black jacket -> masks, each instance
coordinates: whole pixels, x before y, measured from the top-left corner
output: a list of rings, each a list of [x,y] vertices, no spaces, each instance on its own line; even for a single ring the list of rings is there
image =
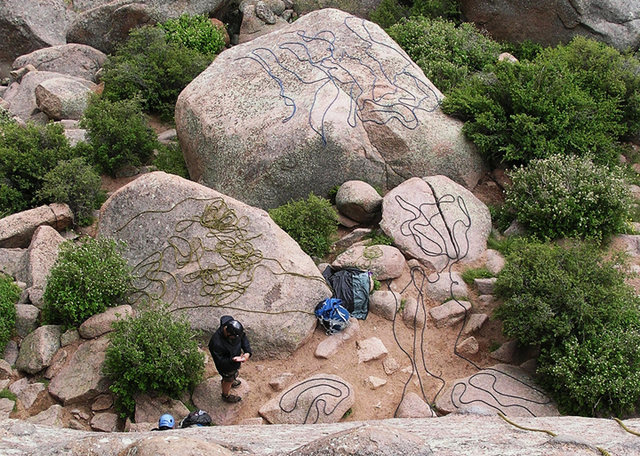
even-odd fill
[[[230,373],[240,368],[241,363],[232,360],[233,357],[246,353],[252,354],[251,348],[246,333],[232,341],[223,335],[223,328],[225,324],[233,319],[233,317],[227,316],[222,316],[220,322],[220,326],[213,335],[210,340],[208,346],[210,352],[217,369],[220,374],[226,373]]]

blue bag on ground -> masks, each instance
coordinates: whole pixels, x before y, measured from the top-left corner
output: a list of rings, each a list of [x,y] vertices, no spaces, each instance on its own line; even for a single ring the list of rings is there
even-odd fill
[[[342,330],[347,326],[350,315],[346,308],[342,307],[342,300],[335,298],[327,298],[316,305],[314,313],[327,334],[332,334]]]

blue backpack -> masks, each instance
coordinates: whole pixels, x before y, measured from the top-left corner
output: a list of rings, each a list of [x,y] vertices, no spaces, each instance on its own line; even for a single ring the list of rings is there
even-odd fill
[[[347,309],[342,306],[342,301],[337,298],[327,298],[316,305],[314,312],[319,322],[325,330],[328,335],[329,335],[342,330],[347,326],[350,315]]]

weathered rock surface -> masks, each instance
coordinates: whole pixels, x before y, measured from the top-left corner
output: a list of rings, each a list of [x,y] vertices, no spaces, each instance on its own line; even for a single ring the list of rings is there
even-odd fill
[[[314,425],[226,426],[184,429],[164,432],[114,433],[110,434],[46,427],[15,420],[5,420],[0,423],[1,435],[0,450],[13,455],[48,456],[55,452],[62,454],[117,456],[126,455],[130,445],[149,438],[164,438],[163,448],[183,437],[209,443],[223,442],[229,448],[237,449],[233,454],[285,454],[293,452],[314,441],[344,431],[354,431],[366,426],[381,426],[390,431],[408,433],[427,442],[434,455],[464,454],[468,456],[502,456],[509,454],[536,456],[592,456],[601,454],[595,447],[600,447],[614,455],[631,455],[640,453],[640,443],[635,435],[625,431],[613,420],[578,417],[519,417],[514,421],[517,425],[533,429],[547,429],[567,437],[558,440],[542,432],[527,432],[508,423],[497,416],[483,416],[475,414],[452,414],[445,417],[421,419],[388,419],[375,424],[362,422],[347,422]],[[640,419],[627,419],[622,423],[635,432],[640,431]],[[352,437],[346,440],[355,444],[375,445],[369,438]],[[179,453],[171,447],[171,456]],[[162,447],[153,450],[161,454]],[[393,450],[393,455],[403,454]],[[381,430],[375,433],[383,435]]]
[[[372,186],[365,182],[352,180],[346,182],[341,185],[336,194],[336,206],[339,212],[352,219],[364,223],[371,223],[380,215],[382,204],[382,198]]]
[[[331,374],[319,374],[296,383],[278,396],[265,404],[259,409],[259,414],[271,424],[306,424],[333,423],[339,421],[351,406],[355,403],[354,390],[350,384],[338,376]]]
[[[67,42],[80,43],[88,45],[108,54],[113,52],[118,44],[126,40],[129,30],[141,26],[165,21],[171,18],[176,18],[185,13],[190,14],[202,14],[209,16],[228,2],[224,0],[194,0],[186,2],[181,0],[97,0],[95,1],[84,1],[74,6],[78,12],[69,27],[66,36]]]
[[[453,326],[464,319],[467,312],[471,311],[471,303],[467,301],[451,300],[439,306],[434,307],[429,310],[430,315],[434,322],[436,328],[440,328]]]
[[[45,325],[38,328],[23,339],[18,358],[16,362],[16,368],[22,371],[30,374],[34,374],[47,367],[60,347],[60,343],[61,327],[56,325]]]
[[[106,55],[102,52],[89,46],[81,44],[66,44],[48,47],[34,51],[28,54],[22,55],[15,59],[12,66],[15,70],[30,64],[34,66],[38,71],[46,71],[73,76],[94,82],[96,82],[96,73],[102,66],[106,59]]]
[[[356,342],[359,363],[372,361],[384,358],[388,354],[388,350],[380,339],[376,337],[370,337],[370,338],[362,340]]]
[[[105,312],[98,314],[92,316],[83,322],[78,329],[79,335],[86,339],[96,338],[111,331],[112,331],[112,324],[116,321],[121,320],[133,315],[133,311],[130,305],[122,305],[107,309]]]
[[[434,455],[428,444],[421,438],[395,427],[376,424],[368,425],[351,429],[321,438],[299,448],[288,454],[292,456],[316,456],[320,455],[333,456],[357,455],[362,456],[393,456],[397,455],[410,456],[425,456]]]
[[[255,357],[284,356],[291,353],[311,335],[316,325],[316,319],[312,312],[314,304],[332,295],[314,263],[284,231],[280,229],[264,211],[249,206],[196,183],[160,171],[142,176],[113,194],[101,209],[99,235],[126,240],[128,247],[123,255],[134,269],[140,300],[148,294],[159,297],[186,316],[194,328],[203,330],[210,335],[218,328],[220,315],[231,314],[243,323],[251,342]]]
[[[393,279],[399,277],[403,273],[406,268],[406,261],[400,250],[394,246],[384,245],[374,245],[370,246],[358,245],[354,245],[336,257],[332,265],[335,269],[342,269],[350,267],[371,271],[376,279],[381,280]]]
[[[406,256],[418,259],[422,263],[430,265],[441,271],[453,262],[469,262],[479,259],[486,249],[486,242],[491,229],[491,219],[488,208],[468,190],[444,176],[433,176],[421,178],[410,178],[385,195],[380,226],[387,235],[394,239],[394,243]]]
[[[36,102],[37,107],[51,119],[55,120],[68,119],[80,120],[88,106],[89,98],[95,87],[89,87],[85,84],[68,77],[57,77],[42,82],[35,88]]]
[[[127,455],[148,456],[200,456],[204,455],[213,456],[229,456],[235,454],[219,444],[213,442],[209,442],[182,435],[182,432],[171,432],[171,435],[165,434],[145,437],[130,445],[119,453],[123,456]]]
[[[151,396],[144,394],[135,397],[136,404],[135,407],[135,423],[152,423],[156,426],[161,415],[167,413],[173,415],[177,428],[178,422],[189,414],[189,409],[180,401],[164,396]]]
[[[49,385],[49,393],[65,404],[91,400],[100,394],[107,392],[109,383],[102,371],[105,354],[109,341],[107,337],[96,338],[82,343],[71,357],[66,366],[54,377]]]
[[[436,408],[445,413],[451,413],[459,409],[471,407],[479,407],[494,413],[500,412],[509,417],[554,416],[560,415],[557,408],[550,398],[535,383],[533,379],[522,369],[516,366],[502,364],[498,364],[489,368],[484,369],[468,377],[458,380],[443,390],[436,400]]]
[[[381,0],[363,0],[356,2],[341,0],[292,0],[295,10],[303,14],[325,8],[336,8],[358,16],[358,17],[369,18],[369,14],[380,5]]]
[[[27,279],[25,271],[26,259],[26,249],[14,248],[0,248],[0,272],[16,278],[17,280],[26,281]]]
[[[73,220],[73,214],[66,204],[53,203],[53,204],[42,206],[32,209],[14,214],[0,219],[0,247],[11,248],[23,248],[29,246],[33,234],[38,227],[42,225],[49,225],[59,231],[64,229],[70,226]]]
[[[396,292],[388,290],[379,290],[370,295],[369,311],[374,314],[382,317],[388,320],[393,321],[401,306],[402,298],[400,294]]]
[[[65,31],[70,15],[64,0],[43,0],[36,2],[27,2],[19,0],[0,0],[0,62],[12,62],[16,57],[44,47],[65,44]],[[0,77],[8,76],[0,73]]]
[[[58,257],[58,252],[60,244],[64,242],[64,238],[53,227],[46,225],[42,225],[35,230],[31,242],[27,251],[28,263],[28,267],[27,286],[44,290],[46,285],[46,281],[51,269],[55,263]]]
[[[439,107],[442,95],[388,35],[376,25],[331,8],[307,14],[287,27],[225,51],[181,93],[176,105],[176,129],[192,179],[245,202],[265,208],[275,207],[294,199],[306,198],[311,190],[319,195],[348,180],[363,180],[384,190],[394,187],[408,177],[443,174],[472,188],[482,173],[482,161],[461,132],[462,123],[443,114]],[[324,36],[331,29],[330,45]]]
[[[420,396],[412,392],[410,392],[405,395],[396,412],[396,418],[424,418],[435,417],[436,415],[431,408]]]
[[[583,0],[579,2],[568,0],[544,0],[533,2],[526,0],[498,0],[490,2],[479,0],[462,0],[460,4],[463,15],[468,21],[473,22],[490,32],[491,36],[498,40],[520,42],[528,39],[546,46],[552,46],[570,41],[574,36],[584,36],[604,42],[620,50],[640,48],[640,3],[633,0]]]
[[[58,73],[46,71],[31,71],[24,75],[19,85],[15,84],[10,87],[5,94],[4,99],[10,103],[9,112],[25,121],[31,120],[37,117],[39,111],[36,96],[36,88],[48,80],[56,78],[60,78],[71,79],[76,82],[89,88],[96,86],[93,82],[79,78],[76,78]]]

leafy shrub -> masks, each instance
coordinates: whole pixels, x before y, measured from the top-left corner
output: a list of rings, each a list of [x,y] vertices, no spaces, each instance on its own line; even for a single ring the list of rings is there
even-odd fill
[[[224,36],[224,31],[213,25],[206,16],[197,14],[193,15],[184,14],[176,19],[171,19],[159,24],[158,27],[165,31],[168,40],[179,44],[185,47],[213,57],[224,49],[225,45]]]
[[[459,0],[414,0],[411,9],[411,16],[421,16],[429,18],[443,18],[458,22],[461,15]]]
[[[135,409],[135,396],[140,393],[155,392],[175,397],[186,390],[192,388],[201,381],[204,370],[204,355],[198,351],[198,345],[194,339],[195,335],[188,322],[174,317],[164,306],[155,305],[146,308],[136,316],[117,321],[113,324],[114,330],[110,335],[112,344],[107,348],[104,366],[105,372],[112,380],[110,390],[117,396],[117,405],[123,416],[132,416]]]
[[[119,305],[130,289],[132,278],[130,269],[120,252],[124,247],[124,243],[104,238],[94,239],[91,238],[78,245],[70,241],[61,244],[58,258],[49,275],[44,295],[43,319],[50,324],[61,324],[67,327],[77,326],[93,315],[104,312],[106,308]]]
[[[131,99],[139,96],[142,101],[142,106],[145,110],[158,113],[165,119],[172,119],[177,98],[181,91],[200,73],[211,63],[212,57],[188,48],[167,39],[166,33],[160,28],[147,26],[132,30],[127,41],[116,51],[115,55],[109,57],[103,67],[104,72],[102,79],[105,84],[103,95],[106,99],[113,101]]]
[[[620,169],[594,164],[589,158],[557,155],[541,160],[531,161],[528,166],[515,169],[511,174],[513,185],[506,190],[505,207],[515,214],[517,220],[525,226],[533,235],[545,239],[553,239],[563,237],[576,237],[601,239],[609,235],[621,232],[630,218],[632,198]]]
[[[10,339],[14,328],[15,328],[16,310],[15,305],[20,297],[21,291],[19,287],[15,283],[12,278],[4,274],[0,274],[0,353],[3,353],[7,343]]]
[[[413,17],[409,19],[404,19],[395,25],[389,28],[388,33],[423,71],[435,86],[443,92],[447,93],[471,75],[497,60],[500,50],[499,44],[486,36],[469,23],[464,23],[457,27],[453,22],[441,19],[429,19],[422,17]]]
[[[59,161],[71,158],[73,153],[65,136],[61,125],[49,124],[45,127],[29,124],[23,127],[16,123],[8,123],[3,125],[0,134],[0,217],[1,217],[33,207],[38,203],[36,193],[41,188],[45,174],[56,166]]]
[[[507,257],[507,264],[498,277],[495,293],[505,301],[496,309],[496,316],[503,321],[503,330],[508,337],[516,337],[522,344],[539,346],[538,373],[540,383],[552,394],[565,413],[592,415],[611,412],[620,413],[637,405],[640,395],[640,299],[631,287],[625,284],[626,271],[621,256],[605,261],[594,245],[578,243],[567,248],[541,243],[523,243]]]
[[[177,175],[187,179],[189,179],[189,173],[180,147],[176,144],[167,145],[159,144],[156,157],[153,162],[154,165],[158,170]]]
[[[370,246],[371,245],[393,245],[393,239],[380,230],[375,230],[365,236],[366,241],[366,245]]]
[[[42,187],[38,192],[38,196],[42,201],[67,203],[75,215],[76,223],[81,226],[89,225],[92,221],[92,210],[98,208],[105,199],[105,195],[101,188],[101,180],[99,175],[89,166],[84,158],[77,157],[73,159],[62,161],[54,168],[45,175]]]
[[[1,128],[4,124],[15,123],[13,117],[10,112],[5,109],[1,107],[0,108],[0,126]]]
[[[491,278],[495,276],[485,267],[480,267],[482,268],[477,268],[467,269],[462,272],[461,276],[465,283],[473,286],[475,279],[486,278]]]
[[[385,29],[390,27],[395,24],[403,18],[409,16],[409,9],[407,6],[403,5],[397,0],[382,0],[376,9],[372,11],[369,17],[371,21],[376,23]]]
[[[148,123],[137,100],[123,100],[114,102],[93,96],[81,122],[82,127],[87,129],[87,134],[89,145],[87,154],[90,162],[98,166],[102,172],[115,176],[118,170],[127,165],[137,166],[146,163],[152,157],[154,149],[158,146],[157,136]]]
[[[466,121],[463,131],[476,145],[487,161],[493,163],[522,164],[537,158],[545,158],[555,154],[591,155],[599,163],[616,163],[620,150],[618,140],[627,134],[639,131],[638,115],[640,104],[640,63],[604,44],[578,37],[566,46],[546,49],[532,61],[519,63],[499,62],[493,67],[491,73],[476,75],[463,82],[443,99],[442,110]]]
[[[328,253],[332,239],[337,233],[337,213],[328,200],[314,195],[311,192],[306,200],[293,201],[274,209],[269,210],[269,214],[273,220],[277,224],[293,238],[307,254],[321,257]]]

